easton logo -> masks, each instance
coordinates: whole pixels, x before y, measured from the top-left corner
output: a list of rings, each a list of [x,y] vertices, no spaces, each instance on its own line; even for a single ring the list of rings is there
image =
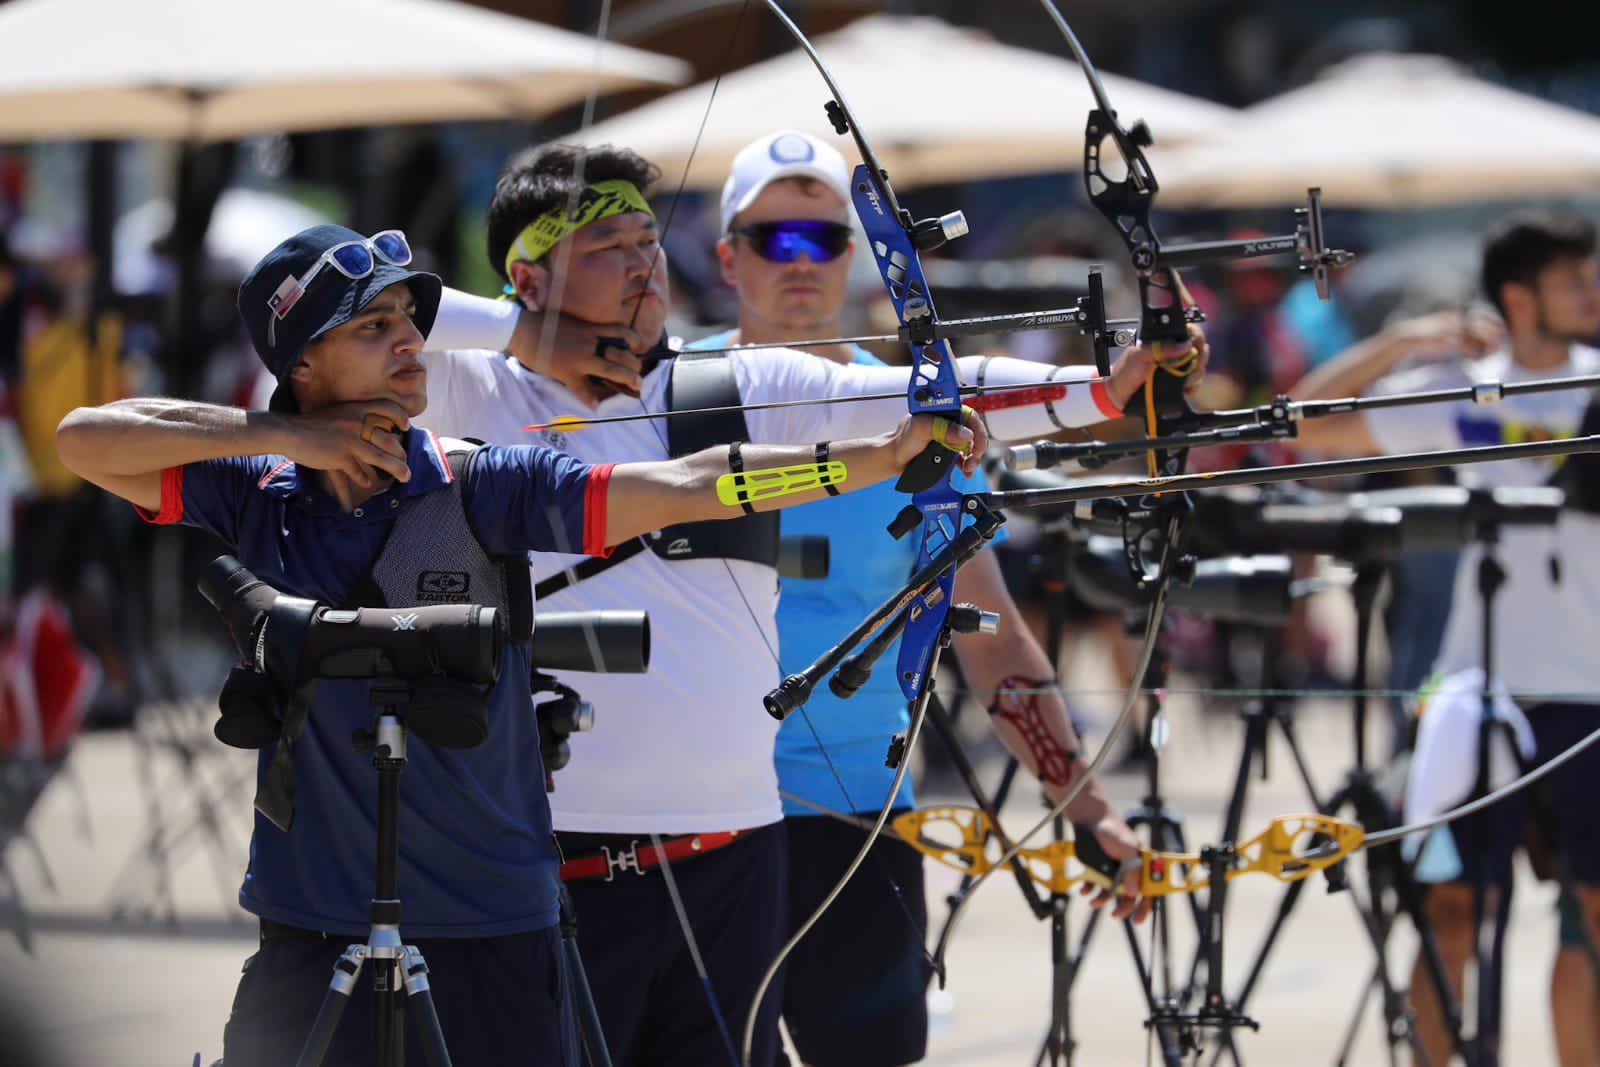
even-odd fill
[[[425,571],[419,575],[417,585],[417,595],[420,602],[465,602],[470,586],[470,575],[465,572]]]
[[[419,615],[415,613],[408,614],[397,614],[392,616],[395,631],[414,631]]]

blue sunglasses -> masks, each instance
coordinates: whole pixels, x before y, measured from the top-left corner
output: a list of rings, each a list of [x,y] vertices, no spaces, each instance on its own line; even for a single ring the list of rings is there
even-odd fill
[[[348,279],[357,280],[372,275],[379,260],[394,266],[410,265],[413,254],[404,233],[399,230],[386,230],[365,239],[345,241],[328,248],[302,277],[289,276],[267,300],[272,316],[268,321],[268,337],[270,345],[276,346],[275,322],[284,318],[307,290],[312,280],[328,265]]]
[[[792,263],[803,254],[816,263],[830,262],[844,253],[849,246],[853,233],[851,227],[841,223],[818,220],[780,220],[748,224],[732,228],[731,232],[747,239],[758,256],[766,261],[783,264]]]

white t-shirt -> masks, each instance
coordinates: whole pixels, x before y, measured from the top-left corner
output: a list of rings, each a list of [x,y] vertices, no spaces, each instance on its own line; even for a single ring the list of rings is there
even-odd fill
[[[593,730],[571,737],[572,762],[557,775],[551,806],[557,831],[677,834],[766,825],[782,818],[772,754],[777,725],[760,701],[779,679],[775,614],[779,589],[774,570],[747,561],[712,559],[667,562],[648,551],[540,601],[540,611],[646,610],[651,624],[651,663],[646,675],[574,673],[561,677],[596,708]],[[443,434],[502,443],[543,444],[592,463],[667,459],[665,420],[644,420],[562,432],[527,432],[522,427],[564,415],[612,416],[664,410],[668,371],[662,365],[644,378],[642,398],[611,396],[591,412],[559,382],[533,374],[502,353],[443,351],[426,353],[429,404],[419,423]],[[730,354],[743,401],[749,403],[888,393],[892,399],[746,412],[752,442],[803,444],[873,435],[893,428],[904,414],[907,368],[841,364],[796,351],[769,350]],[[993,411],[987,420],[996,438],[1037,437],[1055,428],[1040,405]],[[1038,382],[1041,368],[1023,361],[996,358],[984,369],[988,384]],[[573,565],[585,557],[540,552],[531,558],[534,582]],[[981,356],[959,360],[963,380],[974,382]],[[839,619],[841,638],[860,619]]]
[[[1519,699],[1541,698],[1600,703],[1600,657],[1595,656],[1594,639],[1600,632],[1600,517],[1565,509],[1555,527],[1504,526],[1495,555],[1507,577],[1495,600],[1493,671]],[[1383,452],[1417,451],[1515,443],[1573,436],[1578,432],[1590,393],[1581,389],[1510,396],[1494,404],[1434,404],[1370,410],[1365,413],[1370,430]],[[1428,366],[1386,378],[1375,392],[1390,393],[1451,388],[1483,381],[1513,382],[1600,373],[1600,351],[1574,344],[1566,364],[1532,373],[1513,363],[1508,352],[1497,352],[1471,363],[1451,362]],[[1482,665],[1482,612],[1477,580],[1482,549],[1473,544],[1463,553],[1456,575],[1453,604],[1436,669],[1447,674]],[[1562,460],[1558,457],[1465,465],[1457,469],[1462,485],[1516,488],[1548,484]]]

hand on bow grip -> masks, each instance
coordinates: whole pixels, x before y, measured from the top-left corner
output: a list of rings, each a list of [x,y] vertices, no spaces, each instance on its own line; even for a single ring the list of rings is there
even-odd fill
[[[898,461],[903,469],[895,487],[898,492],[916,493],[937,484],[953,461],[967,474],[974,473],[988,446],[988,434],[981,418],[971,407],[963,406],[960,414],[961,422],[944,415],[910,415],[901,423],[894,440]]]
[[[1191,322],[1187,327],[1189,335],[1188,341],[1162,341],[1142,342],[1124,350],[1113,365],[1106,387],[1108,398],[1114,406],[1130,415],[1142,415],[1142,390],[1147,382],[1156,382],[1158,411],[1165,413],[1181,399],[1169,396],[1169,388],[1181,381],[1181,397],[1186,398],[1198,389],[1204,378],[1209,359],[1209,349],[1203,329]]]

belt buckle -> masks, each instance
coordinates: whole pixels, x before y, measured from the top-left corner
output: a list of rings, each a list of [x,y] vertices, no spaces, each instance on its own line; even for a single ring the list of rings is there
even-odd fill
[[[638,839],[632,839],[627,849],[619,849],[614,857],[609,846],[600,846],[607,865],[605,881],[611,883],[617,874],[631,869],[636,875],[642,876],[646,873],[640,864],[637,851]]]

